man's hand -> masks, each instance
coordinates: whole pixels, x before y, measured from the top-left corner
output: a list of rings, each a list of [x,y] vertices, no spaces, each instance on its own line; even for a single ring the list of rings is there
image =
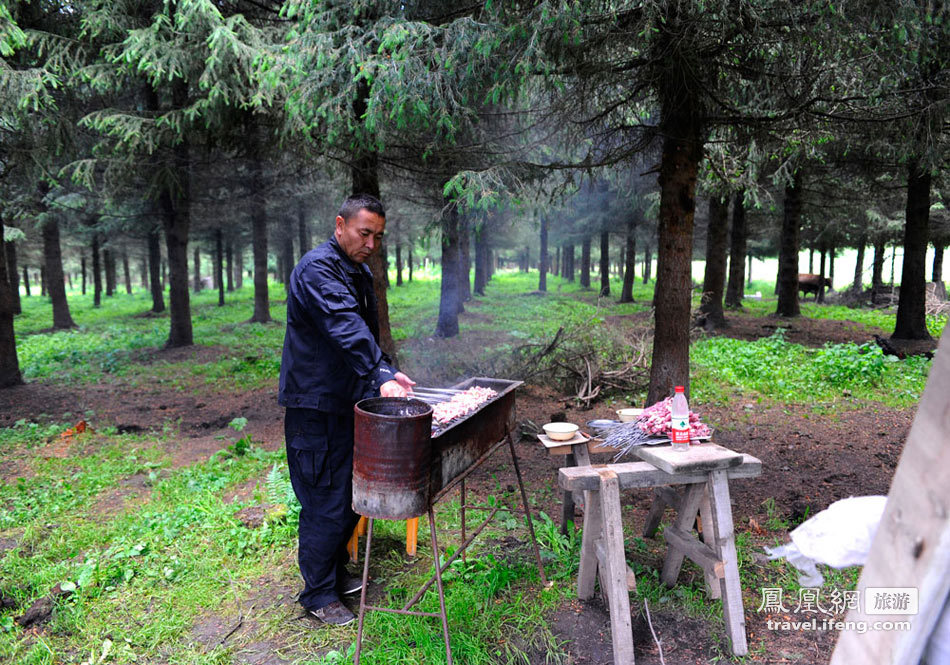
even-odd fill
[[[412,386],[416,385],[416,382],[412,381],[408,376],[401,372],[397,372],[394,379],[386,382],[380,386],[380,394],[384,397],[408,397],[412,391]]]

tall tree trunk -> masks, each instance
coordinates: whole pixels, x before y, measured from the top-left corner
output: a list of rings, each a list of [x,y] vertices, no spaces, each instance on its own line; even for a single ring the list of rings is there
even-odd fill
[[[484,237],[487,228],[483,225],[476,229],[474,234],[475,244],[475,264],[474,287],[474,293],[480,296],[485,296],[485,288],[487,281],[487,249]]]
[[[12,302],[12,311],[14,316],[22,313],[22,308],[19,290],[20,278],[17,263],[17,255],[15,242],[3,242],[6,261],[6,270],[7,280],[10,286],[10,294]],[[2,225],[0,225],[0,239],[2,239]]]
[[[244,258],[245,250],[243,246],[239,246],[235,253],[235,267],[234,271],[235,289],[243,289],[244,271]]]
[[[295,264],[294,259],[294,255],[293,238],[288,227],[283,232],[281,253],[282,255],[282,271],[280,281],[285,285],[285,289],[289,291],[290,280],[290,276]]]
[[[730,248],[729,271],[725,297],[725,306],[734,309],[742,307],[742,299],[744,295],[744,276],[747,246],[747,228],[744,202],[745,194],[744,190],[740,190],[734,195],[732,225],[730,236]]]
[[[92,256],[93,288],[94,294],[93,305],[95,309],[101,306],[102,288],[100,249],[99,231],[94,231],[92,237],[92,244],[91,248]]]
[[[141,254],[140,275],[140,284],[143,289],[150,289],[149,275],[148,254],[147,239],[145,251]]]
[[[609,269],[610,265],[609,252],[609,231],[601,231],[600,240],[600,297],[606,297],[610,295],[610,274]]]
[[[250,213],[252,229],[252,248],[254,272],[254,310],[249,322],[264,323],[270,322],[267,264],[268,259],[267,216],[265,196],[262,184],[263,180],[263,150],[260,127],[257,120],[248,112],[245,117],[248,137],[250,168]]]
[[[201,265],[200,250],[196,245],[193,251],[193,290],[196,294],[202,290],[201,275]]]
[[[22,376],[19,368],[16,344],[14,322],[14,304],[12,284],[16,282],[14,265],[12,274],[7,273],[7,261],[0,257],[0,389],[22,384]],[[4,245],[13,245],[3,241],[3,227],[0,223],[0,242]]]
[[[149,286],[152,299],[152,305],[151,312],[156,313],[160,313],[165,311],[165,307],[163,295],[164,288],[163,288],[161,272],[161,242],[160,231],[156,226],[149,230],[147,237],[148,249],[149,281]]]
[[[385,240],[378,251],[371,255],[367,263],[373,275],[374,292],[377,299],[377,312],[379,327],[379,343],[381,350],[389,356],[394,363],[398,363],[395,343],[392,336],[388,305],[388,267],[387,250]],[[352,194],[367,193],[379,198],[380,192],[378,173],[378,156],[374,153],[366,153],[355,158],[352,170]],[[356,118],[361,118],[366,109],[365,97],[368,92],[361,92],[354,103],[354,114]]]
[[[542,292],[547,292],[547,280],[548,262],[547,258],[548,248],[548,224],[546,215],[542,215],[540,222],[540,250],[539,273],[539,281],[538,290]]]
[[[459,313],[465,312],[464,302],[471,300],[471,282],[470,278],[471,270],[471,254],[470,250],[471,218],[469,213],[459,214]]]
[[[311,248],[311,237],[307,222],[306,203],[304,198],[298,199],[297,214],[297,226],[300,257],[307,253]]]
[[[458,247],[458,214],[457,203],[446,201],[442,214],[441,296],[438,320],[435,335],[439,337],[453,337],[459,335],[458,314],[458,301],[459,297],[458,280],[459,271],[458,264],[459,260]]]
[[[25,296],[27,297],[31,297],[31,292],[29,276],[28,267],[24,265],[23,270],[23,277]]]
[[[655,331],[647,403],[652,404],[672,394],[674,386],[683,385],[689,393],[689,337],[692,288],[691,268],[696,179],[703,152],[703,131],[699,117],[699,105],[690,95],[689,86],[678,82],[662,92],[660,133],[664,137],[658,182],[660,187],[660,206],[658,218],[658,244],[657,277],[654,300],[655,312]],[[669,67],[676,69],[683,65],[674,53]]]
[[[579,284],[584,289],[590,289],[591,263],[591,236],[585,236],[582,242],[582,247],[581,266]]]
[[[851,288],[851,293],[860,294],[863,290],[863,277],[865,254],[865,250],[867,242],[867,233],[863,232],[860,236],[858,242],[856,263],[855,266],[854,279]]]
[[[177,181],[164,187],[159,200],[165,237],[169,276],[169,304],[170,318],[169,337],[165,345],[170,348],[193,345],[193,332],[188,284],[187,248],[190,228],[190,147],[186,141],[173,148],[173,173]],[[172,107],[181,109],[186,104],[188,87],[183,79],[175,79],[172,83]]]
[[[619,302],[623,303],[634,302],[632,292],[635,279],[636,255],[636,229],[639,219],[639,210],[628,217],[626,230],[623,281],[621,294]]]
[[[826,272],[826,263],[827,251],[823,241],[822,241],[820,249],[820,257],[819,274],[820,278],[819,288],[816,297],[816,302],[824,303],[824,299],[825,289],[824,280]]]
[[[929,239],[929,221],[931,173],[921,168],[918,159],[911,159],[908,165],[908,180],[903,263],[898,308],[893,339],[923,340],[932,339],[926,325],[926,256]]]
[[[651,280],[652,274],[652,266],[653,250],[651,242],[648,240],[645,245],[644,251],[642,283],[647,284]]]
[[[103,252],[103,264],[105,276],[105,296],[110,297],[115,295],[116,284],[115,257],[113,250],[104,247]]]
[[[53,317],[53,329],[66,329],[76,327],[71,316],[65,290],[58,220],[53,216],[43,226],[42,231],[47,289],[52,301]]]
[[[233,241],[229,238],[226,243],[225,253],[226,257],[226,289],[229,293],[234,291],[234,282],[233,278],[234,270],[234,262]]]
[[[834,269],[835,265],[835,260],[836,248],[832,245],[829,249],[828,253],[829,259],[829,276],[828,278],[830,283],[829,290],[834,290],[835,273]]]
[[[85,253],[83,252],[80,257],[81,259],[81,294],[86,296],[87,290],[87,265]]]
[[[132,295],[132,289],[131,278],[128,254],[127,250],[123,248],[122,255],[123,273],[126,291],[128,295]]]
[[[728,200],[724,201],[715,193],[709,200],[709,223],[707,231],[706,256],[703,290],[699,311],[703,314],[703,325],[707,331],[723,328],[726,324],[723,308],[723,301],[726,273],[726,261],[728,238]]]
[[[575,249],[573,244],[569,244],[564,246],[562,254],[564,262],[564,272],[562,272],[562,276],[569,282],[575,282]]]
[[[552,275],[555,276],[561,276],[561,272],[563,264],[562,259],[562,249],[560,246],[556,246],[553,260]]]
[[[218,289],[218,307],[224,306],[225,302],[225,288],[223,274],[224,255],[223,246],[223,230],[219,227],[215,229],[216,252],[215,271],[215,277]]]
[[[942,243],[934,243],[935,252],[932,267],[932,281],[938,283],[943,281],[942,274],[942,268],[945,249],[945,245]]]
[[[872,276],[871,299],[872,304],[877,304],[878,298],[883,292],[883,266],[885,258],[884,255],[886,250],[885,239],[875,239],[873,244],[874,252],[872,259]]]
[[[814,258],[815,250],[813,245],[809,247],[809,265],[808,272],[813,275],[814,272]]]
[[[783,222],[780,240],[779,266],[777,283],[778,289],[778,300],[776,314],[785,317],[796,317],[800,315],[798,295],[798,279],[799,269],[798,262],[800,242],[802,199],[802,171],[800,167],[794,174],[792,183],[786,186],[785,191]]]
[[[413,260],[412,243],[409,243],[408,247],[407,256],[407,261],[408,281],[410,284],[413,280]]]
[[[752,267],[753,257],[750,253],[747,258],[746,276],[746,286],[751,287],[752,283]]]
[[[47,289],[46,270],[45,265],[41,265],[40,272],[40,293],[41,297],[47,297]]]
[[[395,249],[396,259],[396,286],[403,286],[403,270],[402,247],[402,243],[397,240]]]

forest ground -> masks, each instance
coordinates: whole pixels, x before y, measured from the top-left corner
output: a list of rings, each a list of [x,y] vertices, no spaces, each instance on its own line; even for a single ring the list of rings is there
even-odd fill
[[[268,379],[237,386],[221,378],[217,370],[182,372],[181,367],[234,367],[241,352],[229,343],[170,350],[144,346],[126,359],[123,372],[91,371],[94,381],[65,381],[53,374],[0,393],[0,479],[5,490],[0,508],[16,513],[14,490],[68,471],[81,475],[74,461],[117,444],[122,455],[140,458],[70,507],[69,519],[102,524],[155,504],[162,480],[207,469],[241,436],[250,441],[262,461],[215,489],[228,514],[268,504],[268,471],[283,453],[282,409],[276,404],[276,386]],[[788,530],[836,500],[853,495],[886,494],[913,416],[922,381],[895,389],[895,399],[869,399],[857,389],[834,387],[812,399],[788,399],[709,377],[709,368],[697,367],[692,408],[715,428],[718,443],[762,459],[763,476],[731,484],[750,650],[746,663],[827,663],[837,636],[833,631],[770,631],[760,607],[763,588],[782,587],[790,611],[799,588],[792,568],[765,559],[761,547],[787,541]],[[356,630],[330,631],[302,617],[293,599],[298,587],[292,532],[270,539],[259,536],[239,552],[260,553],[266,569],[237,573],[217,586],[218,597],[183,613],[190,618],[168,634],[168,645],[150,648],[116,630],[91,636],[55,614],[91,613],[100,596],[91,592],[79,601],[54,600],[45,616],[26,629],[0,623],[8,632],[0,648],[17,662],[37,662],[40,643],[78,660],[83,648],[98,656],[105,639],[116,645],[110,657],[122,662],[139,650],[146,661],[197,662],[273,663],[342,661]],[[549,456],[527,435],[516,446],[534,512],[548,515],[539,526],[548,574],[556,579],[556,591],[543,591],[531,575],[524,531],[511,514],[486,532],[476,558],[490,563],[458,570],[457,584],[481,584],[492,571],[511,570],[509,582],[492,595],[494,605],[528,603],[537,616],[521,625],[503,612],[496,649],[458,647],[456,641],[486,639],[473,628],[466,639],[465,617],[452,627],[460,662],[504,662],[520,652],[531,663],[611,663],[610,621],[602,601],[579,603],[573,590],[578,537],[559,541],[555,533],[561,509],[555,474],[562,459]],[[677,586],[667,591],[658,581],[664,541],[639,538],[650,495],[646,490],[622,493],[628,561],[637,573],[640,592],[632,595],[637,663],[649,665],[662,662],[645,618],[643,599],[649,601],[652,622],[668,665],[730,661],[718,602],[705,599],[701,571],[687,562]],[[476,355],[510,348],[501,314],[488,301],[471,303],[459,340],[426,338],[419,320],[394,319],[407,371],[430,384],[446,385],[468,368],[492,370],[458,350],[464,344]],[[861,344],[890,331],[863,321],[804,318],[782,322],[763,315],[769,304],[729,315],[726,338],[773,341],[775,327],[786,327],[785,342],[812,350],[828,342]],[[638,393],[617,392],[587,408],[552,376],[521,388],[517,397],[518,417],[526,431],[560,413],[582,426],[589,419],[612,417],[614,408],[636,402]],[[414,561],[402,554],[400,525],[389,524],[374,541],[374,593],[377,598],[431,566],[426,529],[420,530],[420,554]],[[20,525],[0,521],[0,559],[9,574],[52,538],[64,514]],[[621,308],[581,292],[567,297],[596,306],[596,328],[645,332],[651,319],[643,304]],[[485,498],[511,493],[511,466],[500,453],[471,477],[470,492]],[[9,578],[0,584],[5,617],[19,617],[46,594],[40,580],[22,585]],[[368,623],[366,662],[431,662],[423,655],[395,661],[379,635],[395,629],[381,621]],[[91,547],[79,546],[40,558],[51,568],[45,582],[70,577]],[[415,653],[423,635],[430,654],[438,654],[438,627],[411,627],[408,653]],[[852,589],[859,570],[828,571],[823,593]],[[59,426],[78,420],[81,413],[98,432],[64,439],[54,433]],[[424,294],[403,304],[431,312],[432,304]],[[149,623],[139,609],[122,607],[128,621]],[[533,295],[527,297],[563,309],[562,297]],[[149,578],[144,566],[134,569],[125,582]],[[239,361],[252,366],[264,363],[254,351]],[[228,426],[241,417],[248,422],[240,434]],[[540,343],[551,335],[547,329],[532,332]],[[442,377],[433,372],[433,357],[441,358]],[[272,324],[269,338],[280,338],[280,324]],[[104,580],[99,588],[120,587],[116,580]],[[26,513],[38,519],[40,510],[32,506]],[[17,436],[32,424],[33,436]],[[451,528],[458,515],[445,516]],[[244,462],[232,454],[235,469]],[[443,509],[457,512],[457,502]]]

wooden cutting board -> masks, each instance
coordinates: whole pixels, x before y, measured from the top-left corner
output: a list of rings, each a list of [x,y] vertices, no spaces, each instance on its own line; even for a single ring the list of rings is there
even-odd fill
[[[691,444],[688,451],[680,452],[672,450],[672,445],[640,446],[634,448],[634,454],[642,460],[647,462],[659,469],[671,474],[705,472],[713,470],[738,466],[742,463],[742,455],[714,443]]]

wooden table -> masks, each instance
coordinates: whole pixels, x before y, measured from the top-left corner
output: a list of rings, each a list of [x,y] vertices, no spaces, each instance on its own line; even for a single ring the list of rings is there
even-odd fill
[[[685,556],[703,568],[710,596],[722,598],[726,628],[735,656],[747,654],[744,616],[738,571],[728,484],[729,479],[755,477],[761,474],[761,461],[754,457],[737,453],[712,443],[693,445],[688,452],[674,452],[669,445],[637,447],[636,453],[643,461],[590,466],[565,467],[559,470],[559,486],[566,491],[584,491],[586,505],[578,582],[578,596],[582,599],[592,598],[597,578],[608,600],[615,663],[634,663],[629,593],[635,586],[632,572],[626,565],[619,493],[621,489],[651,487],[668,491],[672,496],[662,493],[656,497],[650,513],[653,517],[660,502],[657,524],[665,503],[672,503],[677,511],[675,522],[663,531],[668,547],[661,578],[669,586],[675,585]],[[703,543],[690,533],[702,506]],[[685,493],[680,498],[669,487],[686,485]]]
[[[603,447],[600,440],[578,431],[572,439],[565,441],[556,441],[543,434],[538,435],[539,440],[550,455],[565,455],[565,460],[562,467],[591,466],[590,454],[605,452],[617,453],[614,448]],[[583,509],[584,503],[582,493],[578,491],[564,490],[562,501],[561,534],[566,536],[570,525],[574,520],[575,506],[579,506]]]

